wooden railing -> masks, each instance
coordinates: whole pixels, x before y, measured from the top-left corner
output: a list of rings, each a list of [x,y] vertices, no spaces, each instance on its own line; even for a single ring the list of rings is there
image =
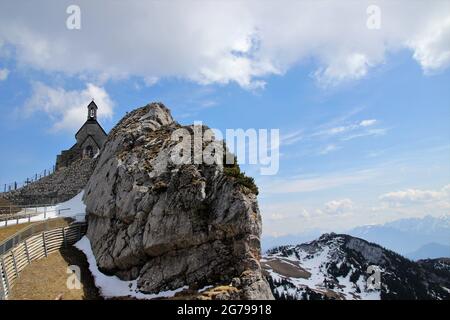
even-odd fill
[[[39,212],[36,207],[31,213],[27,213],[26,207],[23,213],[18,213],[10,215],[0,215],[0,228],[4,227],[8,227],[8,225],[17,225],[23,223],[29,223],[33,222],[34,217],[39,215],[43,215],[43,221],[50,218],[47,216],[51,216],[51,213],[56,213],[56,218],[60,217],[63,211],[71,210],[71,208],[67,208],[51,210],[47,210],[47,207],[44,207],[44,212]],[[1,255],[1,250],[0,253]]]
[[[12,288],[23,269],[33,261],[47,256],[52,252],[71,245],[78,241],[86,232],[87,223],[74,223],[68,226],[53,229],[30,235],[24,238],[27,234],[25,229],[6,241],[21,238],[21,242],[12,240],[13,247],[7,251],[0,255],[0,300],[6,299],[10,293]]]
[[[23,212],[26,216],[26,214],[30,214],[37,213],[38,209],[46,211],[50,208],[55,206],[55,204],[44,204],[22,205],[15,205],[12,204],[8,205],[0,205],[0,215],[5,216],[12,216],[20,212]]]

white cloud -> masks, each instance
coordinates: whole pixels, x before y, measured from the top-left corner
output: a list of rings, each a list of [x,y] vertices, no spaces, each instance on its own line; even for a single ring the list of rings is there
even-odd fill
[[[385,135],[388,131],[390,129],[386,128],[371,128],[373,129],[369,129],[358,132],[351,134],[348,135],[342,138],[341,140],[346,141],[351,140],[357,138],[371,136],[381,136]]]
[[[408,205],[423,204],[428,203],[441,204],[450,203],[450,185],[445,185],[442,189],[438,190],[431,190],[409,189],[401,191],[390,192],[382,195],[379,198],[381,201],[390,206],[397,207]]]
[[[52,131],[58,131],[65,130],[72,131],[79,128],[86,120],[87,114],[87,106],[93,98],[98,106],[98,117],[101,119],[109,119],[112,117],[114,104],[105,89],[90,83],[86,84],[86,88],[82,90],[67,91],[61,87],[53,88],[39,82],[33,83],[33,91],[32,95],[25,104],[25,114],[30,115],[36,112],[45,112],[53,122]]]
[[[258,184],[261,189],[260,206],[264,221],[264,233],[299,233],[308,228],[317,228],[337,232],[361,225],[380,223],[408,217],[422,217],[426,215],[438,216],[444,214],[450,214],[450,185],[437,188],[412,188],[400,189],[389,192],[393,185],[400,183],[402,175],[408,178],[412,176],[420,180],[429,178],[429,173],[425,173],[426,167],[419,166],[405,167],[404,160],[377,164],[377,166],[365,171],[354,171],[338,174],[329,175],[325,174],[313,177],[297,177],[281,179],[274,181],[262,181]],[[269,220],[271,213],[282,213],[286,219]],[[385,190],[387,196],[382,201],[378,190],[374,190],[374,186],[378,189]],[[301,214],[304,207],[307,211],[309,217],[307,221]],[[323,199],[335,199],[326,203]],[[431,155],[429,148],[425,153]],[[341,211],[337,216],[334,212],[339,212],[339,207]],[[417,200],[412,203],[409,198]],[[405,192],[409,190],[414,192]]]
[[[433,23],[425,30],[412,39],[409,43],[410,47],[414,49],[414,57],[421,65],[425,72],[432,72],[439,69],[447,67],[450,63],[450,17],[446,17],[448,18],[443,20],[438,20]]]
[[[0,41],[15,47],[15,57],[20,64],[47,71],[61,71],[68,74],[88,76],[88,80],[126,77],[131,75],[149,79],[172,77],[184,78],[203,83],[224,83],[235,82],[244,87],[251,88],[264,86],[264,76],[283,73],[296,64],[313,59],[318,64],[314,76],[320,84],[329,85],[364,77],[376,66],[385,62],[386,54],[405,48],[412,51],[414,57],[426,71],[444,68],[449,65],[450,3],[445,1],[364,1],[344,3],[336,1],[259,1],[253,0],[231,1],[140,1],[114,2],[81,0],[76,3],[81,7],[82,30],[70,30],[65,28],[66,4],[40,0],[39,7],[31,2],[0,2]],[[365,26],[368,18],[366,8],[374,3],[381,8],[381,29],[372,31]]]
[[[266,194],[276,194],[299,193],[330,189],[356,184],[372,179],[378,172],[371,170],[362,170],[360,171],[356,171],[346,174],[334,174],[311,177],[304,176],[296,177],[289,177],[282,179],[271,178],[270,180],[263,182],[262,187],[265,191]]]
[[[282,202],[273,202],[267,203],[262,206],[261,210],[263,214],[263,219],[273,222],[280,222],[285,221],[285,222],[294,220],[299,219],[310,219],[315,216],[314,211],[312,215],[309,210],[303,207],[301,203],[295,202],[284,201]]]
[[[379,122],[375,119],[366,119],[358,122],[319,130],[309,135],[309,137],[331,137],[338,136],[341,141],[346,141],[351,140],[357,138],[371,136],[378,136],[386,134],[388,130],[387,128],[373,128],[372,126]],[[337,149],[333,149],[332,151]]]
[[[336,85],[344,81],[349,80],[353,80],[361,78],[366,75],[371,64],[368,59],[368,57],[363,54],[357,53],[352,53],[348,54],[345,54],[342,58],[338,59],[333,59],[327,67],[317,70],[314,74],[315,77],[322,86],[329,86]]]
[[[351,124],[346,123],[338,126],[336,126],[336,121],[331,122],[333,126],[328,123],[312,130],[312,132],[306,132],[305,128],[304,128],[281,135],[281,145],[291,145],[303,140],[320,137],[335,136],[356,131],[356,133],[348,134],[349,140],[355,137],[354,135],[362,136],[371,135],[378,135],[386,132],[386,129],[380,128],[375,129],[370,127],[379,122],[375,119],[365,119],[358,122],[350,123]],[[324,150],[334,151],[340,148],[333,145],[328,145]],[[345,136],[342,140],[346,140]],[[343,120],[339,119],[338,122]],[[345,120],[348,117],[344,117]]]
[[[0,69],[0,81],[2,81],[6,80],[9,74],[9,70],[5,68],[4,69]]]
[[[283,147],[299,143],[303,143],[302,151],[295,154],[291,153],[288,155],[298,157],[316,155],[322,156],[341,149],[345,148],[345,143],[351,140],[364,137],[375,137],[384,135],[390,130],[379,126],[379,120],[375,119],[347,120],[355,113],[353,112],[348,115],[343,116],[315,127],[309,129],[304,127],[301,129],[282,134],[280,141],[280,146]]]
[[[280,137],[281,143],[281,144],[286,145],[290,145],[295,143],[303,139],[304,137],[304,129],[301,129],[294,132],[292,132],[285,134]]]
[[[311,134],[311,136],[332,136],[351,132],[360,131],[360,132],[356,134],[366,135],[369,133],[374,134],[378,129],[368,129],[368,127],[372,126],[377,123],[377,119],[366,119],[356,123],[348,124],[329,128],[323,129]]]
[[[144,80],[144,84],[148,87],[150,87],[154,85],[158,82],[159,79],[156,77],[144,77],[143,82]]]
[[[335,214],[341,214],[346,213],[352,210],[354,206],[353,201],[347,198],[343,199],[335,200],[333,200],[326,203],[324,207],[324,210],[326,213],[334,215]]]
[[[365,127],[374,125],[377,121],[376,119],[367,119],[369,120],[364,120],[359,123],[360,126]]]
[[[326,146],[326,147],[319,151],[320,156],[321,155],[325,155],[328,154],[332,152],[340,149],[340,147],[333,144],[329,145]]]

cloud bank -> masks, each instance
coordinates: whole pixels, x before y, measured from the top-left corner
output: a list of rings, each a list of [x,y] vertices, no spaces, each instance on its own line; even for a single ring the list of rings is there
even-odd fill
[[[53,131],[72,131],[77,129],[86,121],[87,113],[87,104],[93,99],[97,104],[101,106],[98,111],[98,117],[101,119],[110,119],[113,114],[113,108],[114,104],[106,91],[102,88],[90,83],[87,84],[85,89],[79,90],[67,91],[61,87],[57,88],[53,88],[39,82],[33,83],[32,95],[25,104],[25,115],[29,116],[37,112],[44,112],[50,116],[55,123],[51,129]]]
[[[352,200],[345,198],[346,199],[333,200],[326,203],[324,209],[326,213],[331,214],[341,214],[348,211],[353,209],[354,205]]]
[[[364,77],[376,66],[385,63],[387,54],[407,48],[426,73],[434,73],[450,65],[450,3],[446,1],[368,1],[349,2],[335,1],[168,1],[76,1],[81,10],[81,30],[67,30],[66,25],[68,1],[39,1],[39,7],[28,1],[3,1],[0,5],[0,44],[13,47],[18,63],[49,72],[56,71],[88,78],[92,81],[137,76],[147,81],[169,77],[185,78],[200,83],[238,83],[241,87],[252,88],[263,86],[265,77],[286,72],[290,68],[305,61],[313,61],[317,66],[313,76],[319,84],[327,86]],[[371,5],[379,6],[380,29],[369,29],[367,8]]]
[[[9,74],[9,70],[7,69],[1,69],[0,67],[0,81],[3,81],[7,79]]]
[[[380,196],[380,200],[384,202],[384,203],[393,207],[397,207],[410,205],[431,203],[437,205],[442,205],[442,207],[450,208],[450,185],[447,185],[439,190],[432,190],[410,189],[399,191],[391,192],[384,194]]]

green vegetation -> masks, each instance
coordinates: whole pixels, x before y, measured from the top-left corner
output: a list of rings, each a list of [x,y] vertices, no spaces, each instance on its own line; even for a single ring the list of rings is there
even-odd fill
[[[247,188],[253,193],[257,196],[259,192],[258,188],[255,183],[253,178],[245,175],[245,172],[241,172],[239,165],[238,165],[236,156],[234,156],[234,160],[232,164],[227,164],[225,160],[226,159],[226,155],[225,155],[223,163],[224,163],[224,174],[229,177],[231,177],[235,179],[237,183]]]

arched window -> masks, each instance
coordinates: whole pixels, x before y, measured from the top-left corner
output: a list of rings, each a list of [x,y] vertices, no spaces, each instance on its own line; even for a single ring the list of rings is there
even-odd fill
[[[94,154],[93,147],[91,146],[87,146],[85,149],[85,157],[92,158],[93,158]]]

